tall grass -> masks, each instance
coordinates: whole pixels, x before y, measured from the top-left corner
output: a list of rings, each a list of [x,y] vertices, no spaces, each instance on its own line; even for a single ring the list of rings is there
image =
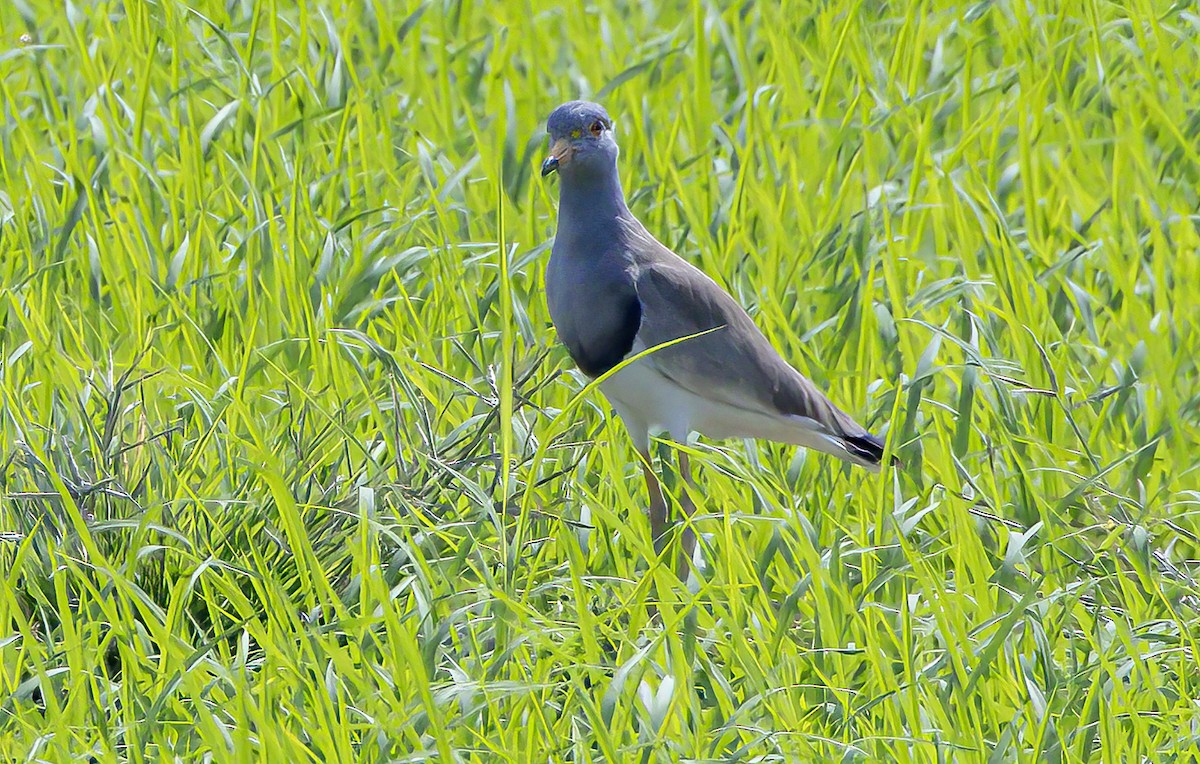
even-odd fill
[[[15,1],[0,8],[0,750],[6,759],[357,761],[735,761],[1068,762],[1193,761],[1200,731],[1197,557],[1200,497],[1200,228],[1200,17],[1188,3],[986,2],[585,3],[171,3]],[[560,100],[601,99],[617,119],[623,183],[646,226],[733,291],[784,354],[862,421],[885,432],[904,467],[877,478],[789,448],[753,443],[698,443],[705,565],[688,585],[652,554],[637,464],[620,425],[556,346],[541,291],[557,189],[537,177],[544,117]]]

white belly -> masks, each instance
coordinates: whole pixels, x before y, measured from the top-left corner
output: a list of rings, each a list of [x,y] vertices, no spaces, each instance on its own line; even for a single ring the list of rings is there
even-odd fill
[[[686,443],[690,434],[696,432],[715,440],[737,437],[758,438],[807,447],[846,458],[844,445],[821,431],[811,419],[795,416],[770,416],[701,397],[678,385],[658,371],[648,359],[642,359],[627,366],[600,384],[600,388],[624,423],[635,446],[644,453],[648,448],[650,435],[666,432],[675,442]]]
[[[625,424],[636,446],[644,450],[648,442],[648,435],[665,432],[676,442],[686,442],[690,432],[698,432],[714,440],[747,434],[746,412],[702,398],[679,386],[657,371],[646,359],[630,364],[600,384],[600,388]]]

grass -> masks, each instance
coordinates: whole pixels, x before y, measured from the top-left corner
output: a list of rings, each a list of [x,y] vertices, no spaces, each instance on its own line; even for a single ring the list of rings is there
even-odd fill
[[[1107,2],[721,3],[534,2],[170,3],[16,1],[0,10],[0,755],[6,760],[1194,762],[1200,726],[1198,539],[1200,496],[1200,228],[1200,18],[1188,3]],[[689,588],[652,556],[637,462],[621,427],[556,346],[541,291],[557,188],[537,178],[546,113],[578,95],[602,100],[617,119],[625,187],[648,228],[730,288],[786,356],[887,439],[905,466],[879,477],[769,443],[697,443],[707,564]]]

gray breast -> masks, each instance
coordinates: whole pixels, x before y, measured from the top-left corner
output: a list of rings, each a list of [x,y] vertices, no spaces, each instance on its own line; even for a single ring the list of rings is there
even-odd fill
[[[558,335],[578,368],[591,378],[598,377],[621,362],[631,350],[642,320],[642,308],[632,277],[621,262],[611,258],[584,259],[564,255],[556,251],[551,258],[546,271],[547,304]]]

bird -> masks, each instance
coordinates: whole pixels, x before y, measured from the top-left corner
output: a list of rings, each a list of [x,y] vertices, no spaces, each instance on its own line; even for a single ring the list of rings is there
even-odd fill
[[[760,439],[805,447],[878,472],[884,458],[885,442],[859,424],[778,353],[744,308],[712,278],[659,242],[628,208],[618,173],[618,147],[611,118],[600,104],[576,99],[556,107],[546,121],[550,149],[540,169],[543,178],[557,172],[560,183],[557,228],[545,274],[545,294],[552,325],[576,367],[590,379],[602,378],[598,387],[622,421],[640,458],[649,499],[650,531],[657,554],[665,547],[668,508],[649,452],[651,435],[666,433],[676,444],[686,444],[692,432],[714,440],[733,438]],[[677,500],[688,518],[681,538],[680,576],[694,556],[696,536],[690,519],[697,509],[687,489],[696,488],[687,451],[677,449],[677,469],[687,485]]]

